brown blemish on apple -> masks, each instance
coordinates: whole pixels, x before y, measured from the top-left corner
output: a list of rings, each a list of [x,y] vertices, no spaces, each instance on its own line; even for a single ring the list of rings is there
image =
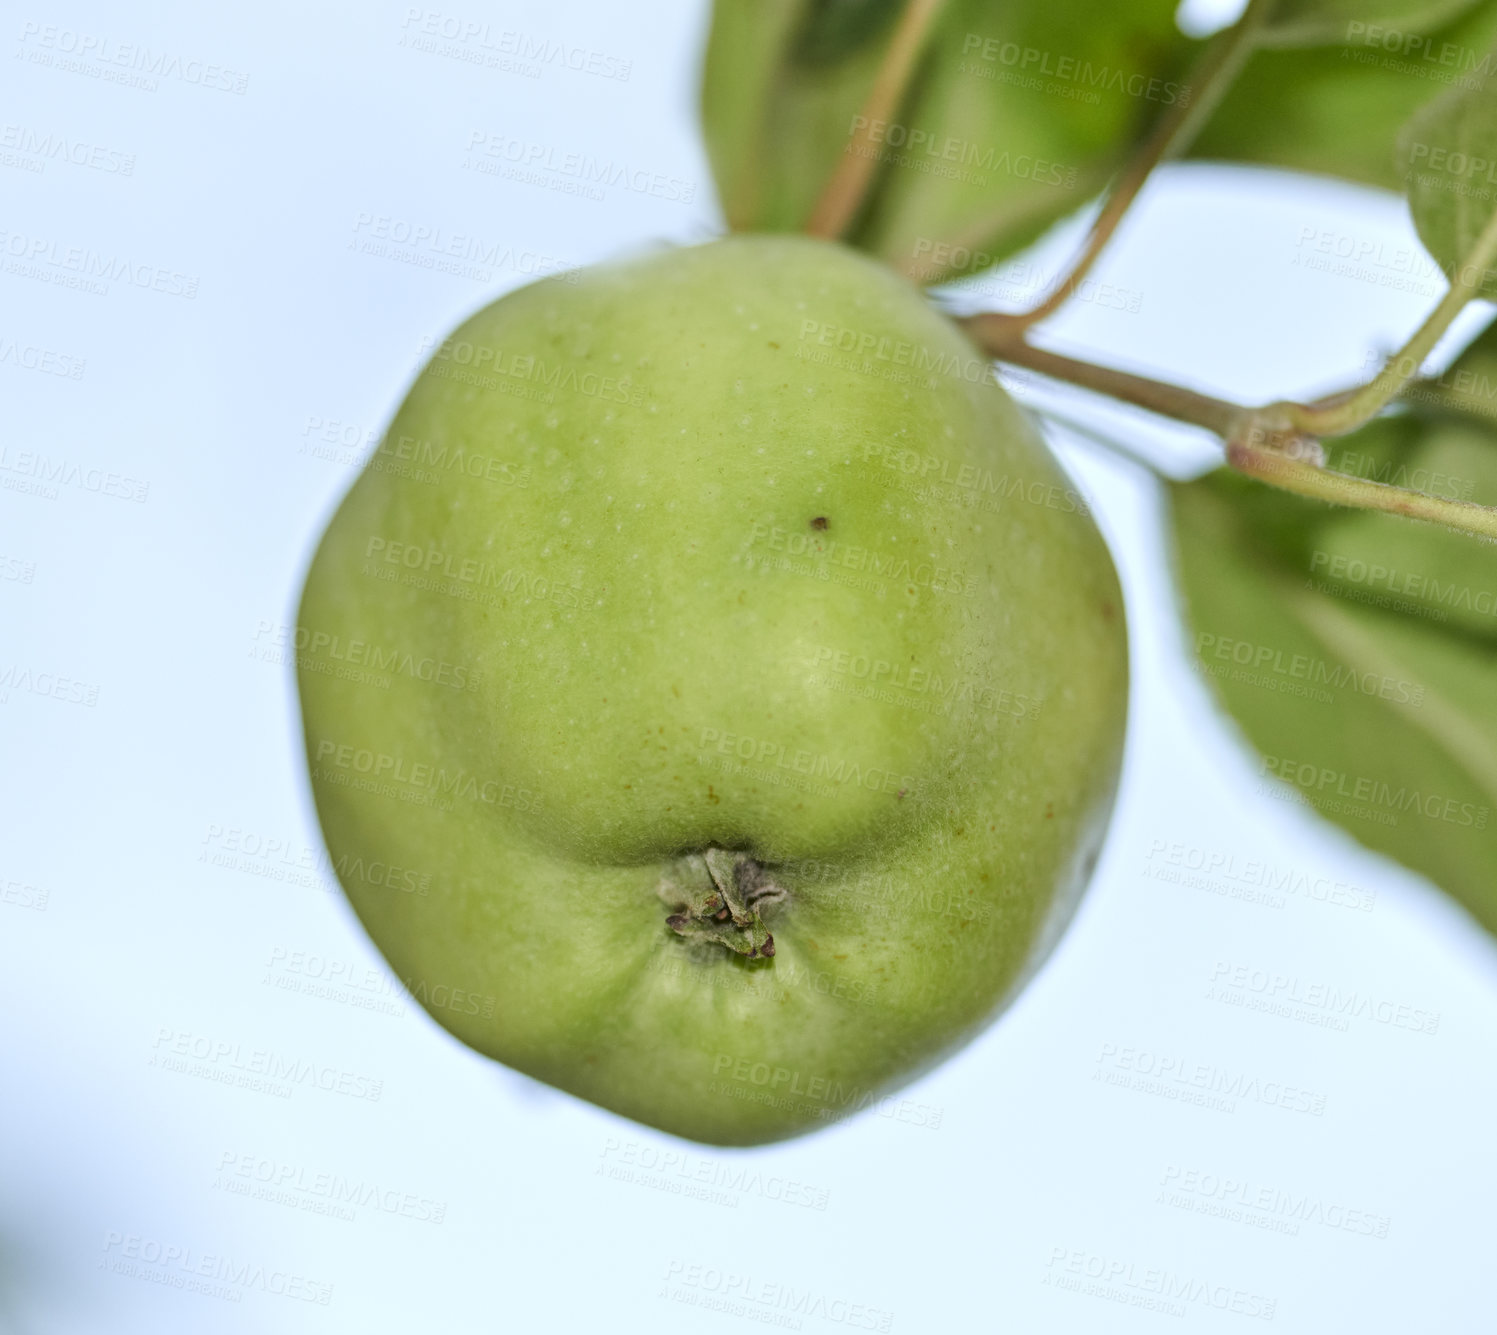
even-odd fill
[[[813,530],[823,531],[829,528],[829,519],[825,516],[818,516],[811,519],[810,525]]]

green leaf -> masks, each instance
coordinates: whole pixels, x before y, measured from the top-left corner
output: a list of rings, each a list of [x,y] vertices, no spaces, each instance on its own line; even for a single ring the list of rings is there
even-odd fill
[[[1190,157],[1285,167],[1402,191],[1404,179],[1394,156],[1399,131],[1422,105],[1455,84],[1479,84],[1497,70],[1491,51],[1497,36],[1497,2],[1484,0],[1453,21],[1429,33],[1401,32],[1370,24],[1351,33],[1341,45],[1303,49],[1269,49],[1256,51],[1190,151]]]
[[[872,130],[878,159],[870,196],[847,239],[930,282],[984,268],[1028,243],[1054,221],[1082,206],[1103,187],[1132,144],[1171,102],[1188,96],[1181,72],[1191,45],[1174,24],[1175,0],[1125,0],[1095,7],[1085,23],[1052,0],[949,0],[898,112]],[[888,0],[716,0],[703,77],[703,123],[708,150],[729,224],[737,230],[799,230],[845,150],[880,65],[902,5]]]
[[[1396,516],[1330,507],[1269,489],[1223,471],[1172,489],[1178,580],[1198,666],[1258,754],[1266,789],[1312,807],[1366,844],[1425,874],[1460,901],[1491,932],[1497,929],[1497,546]],[[1437,409],[1423,408],[1377,421],[1337,442],[1329,465],[1367,478],[1497,504],[1497,434],[1489,422]]]
[[[1450,23],[1474,7],[1478,0],[1279,0],[1259,33],[1258,42],[1266,46],[1297,46],[1335,44],[1352,44],[1373,34],[1378,41],[1395,40],[1398,45]]]
[[[1446,273],[1455,274],[1464,269],[1481,234],[1497,208],[1497,83],[1495,79],[1470,90],[1452,89],[1418,111],[1399,134],[1399,161],[1404,173],[1411,212],[1421,240]],[[1469,275],[1478,285],[1473,295],[1497,299],[1497,273],[1489,264],[1485,273]]]

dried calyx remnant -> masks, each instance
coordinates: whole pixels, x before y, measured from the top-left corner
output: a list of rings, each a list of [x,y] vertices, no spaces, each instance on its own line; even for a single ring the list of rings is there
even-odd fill
[[[681,856],[664,872],[657,893],[672,911],[665,924],[688,941],[711,941],[750,958],[771,957],[774,953],[774,939],[763,923],[762,912],[785,899],[787,891],[774,880],[764,867],[745,853],[713,847]]]

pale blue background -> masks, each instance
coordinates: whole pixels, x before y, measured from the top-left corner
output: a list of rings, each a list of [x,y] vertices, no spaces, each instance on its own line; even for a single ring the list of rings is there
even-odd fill
[[[0,120],[135,158],[131,176],[50,159],[41,173],[0,164],[0,230],[62,253],[77,246],[197,278],[192,300],[116,283],[100,296],[0,271],[0,339],[86,363],[78,381],[0,360],[0,437],[12,463],[25,450],[149,482],[144,504],[61,485],[55,499],[0,489],[0,563],[31,578],[0,578],[0,659],[98,686],[94,707],[12,691],[0,707],[0,883],[47,891],[44,911],[0,899],[0,1332],[734,1331],[759,1323],[683,1305],[690,1265],[710,1265],[827,1299],[803,1330],[857,1329],[834,1299],[879,1310],[902,1332],[1175,1329],[1174,1318],[1056,1288],[1056,1253],[1187,1276],[1276,1301],[1274,1329],[1296,1332],[1489,1331],[1497,960],[1492,944],[1425,884],[1266,793],[1187,666],[1165,576],[1158,487],[1139,469],[1066,436],[1058,443],[1096,501],[1127,585],[1136,660],[1125,794],[1089,900],[1048,967],[1002,1023],[907,1093],[942,1117],[937,1131],[874,1114],[787,1146],[740,1154],[688,1148],[517,1078],[464,1050],[408,1003],[399,1017],[272,986],[272,961],[308,951],[362,974],[379,963],[339,895],[263,875],[279,863],[214,864],[231,839],[280,842],[292,862],[320,847],[307,792],[290,670],[257,656],[260,626],[289,621],[312,541],[415,370],[420,344],[527,276],[511,266],[473,280],[355,251],[360,216],[387,216],[581,264],[652,242],[702,239],[719,225],[693,116],[704,3],[469,3],[443,12],[630,62],[627,82],[549,67],[537,79],[403,46],[403,3],[2,7]],[[1287,188],[1268,174],[1189,168],[1159,181],[1103,266],[1102,277],[1143,294],[1137,314],[1080,305],[1055,324],[1052,341],[1251,400],[1337,386],[1414,325],[1434,296],[1303,269],[1303,228],[1412,245],[1401,203],[1330,183]],[[1243,964],[1440,1013],[1432,1036],[1358,1020],[1344,1034],[1223,1005],[1206,995],[1221,963]],[[612,159],[696,185],[691,204],[615,189],[601,202],[462,169],[475,130]],[[1188,1106],[1093,1079],[1108,1043],[1296,1085],[1326,1096],[1320,1118],[1244,1101],[1231,1114]],[[287,1101],[150,1065],[162,1031],[277,1052],[384,1082],[379,1103],[301,1088]],[[1157,1200],[1169,1170],[1198,1170],[1389,1218],[1386,1240],[1301,1222],[1295,1235],[1181,1210]],[[1276,909],[1157,880],[1159,843],[1349,880],[1376,899],[1369,913],[1292,898]],[[167,77],[151,92],[32,60],[31,22],[246,73],[242,95]],[[223,1190],[220,1163],[238,1156],[444,1204],[440,1223],[363,1208],[349,1221]],[[242,1286],[232,1302],[106,1268],[123,1236],[333,1286],[327,1307]],[[1190,432],[1071,399],[1069,412],[1115,423],[1138,448],[1182,471],[1205,466],[1211,450]],[[825,1193],[821,1211],[720,1182],[742,1166]],[[600,1167],[664,1153],[690,1156],[663,1177],[619,1181]],[[341,462],[304,452],[311,418],[356,443]],[[1238,1330],[1250,1318],[1189,1304],[1189,1329]],[[692,1200],[665,1185],[716,1179],[727,1201]],[[1045,248],[1049,273],[1075,230]]]

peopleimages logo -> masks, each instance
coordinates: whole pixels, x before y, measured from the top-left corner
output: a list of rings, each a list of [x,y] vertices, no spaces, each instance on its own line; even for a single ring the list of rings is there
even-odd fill
[[[143,504],[148,498],[150,483],[121,474],[28,450],[17,451],[13,454],[8,446],[0,444],[0,471],[37,482],[55,500],[57,486],[73,486],[84,491]]]
[[[7,703],[11,690],[92,708],[97,705],[100,686],[47,671],[38,671],[32,667],[11,663],[0,668],[0,704]]]
[[[241,1301],[245,1290],[257,1290],[263,1293],[325,1306],[331,1302],[333,1286],[315,1279],[225,1255],[111,1229],[105,1237],[101,1267],[107,1272],[230,1301]]]
[[[481,680],[480,674],[466,665],[451,663],[444,659],[410,652],[402,647],[355,639],[301,625],[293,626],[261,619],[253,638],[278,651],[293,650],[299,665],[316,671],[317,663],[306,661],[324,657],[335,662],[380,673],[397,673],[419,681],[460,691],[476,689]]]
[[[803,1318],[814,1317],[828,1323],[877,1332],[890,1332],[894,1313],[806,1289],[716,1267],[677,1259],[669,1262],[665,1278],[668,1288],[660,1295],[686,1305],[736,1315],[761,1324],[801,1330]]]
[[[369,777],[373,781],[386,781],[430,793],[436,798],[461,798],[509,808],[523,813],[532,810],[537,797],[531,790],[475,775],[462,768],[450,772],[443,766],[427,762],[412,762],[405,757],[322,739],[316,746],[315,761],[318,766],[331,766],[341,771]]]
[[[502,66],[510,60],[534,67],[550,66],[626,83],[631,75],[632,61],[595,49],[512,29],[495,29],[487,23],[436,10],[408,7],[401,27],[414,38],[440,39],[473,49],[474,63]]]
[[[1468,586],[1442,582],[1436,578],[1371,561],[1318,550],[1311,555],[1310,572],[1324,574],[1335,580],[1385,591],[1391,594],[1415,597],[1445,608],[1475,611],[1484,616],[1497,616],[1497,591],[1483,589],[1473,590]]]
[[[1319,1117],[1326,1111],[1326,1094],[1198,1061],[1184,1054],[1162,1053],[1109,1042],[1103,1042],[1092,1078],[1107,1084],[1159,1095],[1179,1101],[1197,1103],[1217,1111],[1234,1112],[1238,1100]]]
[[[40,130],[17,123],[0,124],[0,150],[9,150],[41,160],[44,166],[46,160],[61,161],[111,174],[133,175],[136,160],[135,155],[104,147],[51,131]]]
[[[903,557],[891,556],[860,545],[844,543],[815,533],[809,535],[757,521],[751,526],[750,543],[793,556],[817,557],[829,564],[895,584],[902,583],[927,589],[931,592],[968,596],[976,589],[973,577],[929,561],[911,561]]]
[[[1187,1315],[1186,1303],[1267,1321],[1274,1320],[1278,1299],[1214,1281],[1220,1277],[1209,1278],[1159,1267],[1144,1267],[1130,1260],[1055,1245],[1051,1250],[1044,1282],[1054,1287],[1150,1310],[1157,1310],[1178,1318]]]
[[[1161,1190],[1155,1202],[1196,1210],[1239,1222],[1253,1214],[1275,1217],[1291,1224],[1290,1232],[1297,1233],[1299,1223],[1315,1223],[1327,1228],[1379,1239],[1387,1238],[1391,1222],[1387,1216],[1325,1200],[1310,1193],[1287,1190],[1274,1185],[1169,1164],[1161,1176]]]
[[[970,463],[954,464],[950,458],[929,454],[876,441],[864,444],[862,460],[922,484],[949,486],[962,493],[998,499],[1015,499],[1067,513],[1090,514],[1085,499],[1071,488],[1062,488],[1049,481],[1005,474],[999,475]]]
[[[856,357],[886,362],[922,373],[945,376],[976,384],[992,380],[994,375],[992,364],[979,358],[958,356],[954,353],[933,351],[926,345],[825,321],[804,318],[801,325],[799,341],[850,354]]]
[[[98,252],[86,247],[61,245],[56,240],[8,230],[0,230],[0,255],[12,257],[21,264],[8,270],[27,276],[62,280],[71,278],[94,285],[90,289],[101,295],[107,293],[107,284],[118,281],[141,289],[189,299],[197,297],[199,277],[116,254]]]
[[[497,386],[494,376],[502,376],[524,383],[552,403],[557,394],[571,394],[634,406],[644,403],[643,391],[635,387],[630,376],[601,375],[590,369],[548,362],[536,355],[449,338],[438,343],[430,338],[422,338],[418,355],[432,358],[422,373],[456,379],[464,378],[450,369],[456,367],[478,378],[470,382],[491,388]]]
[[[85,374],[86,362],[68,353],[62,353],[35,345],[20,344],[13,340],[0,337],[0,364],[8,364],[24,369],[80,381]]]
[[[1276,776],[1303,792],[1317,805],[1337,799],[1364,806],[1372,817],[1383,815],[1382,824],[1396,823],[1396,813],[1410,813],[1462,827],[1486,829],[1491,815],[1488,807],[1402,785],[1395,789],[1388,781],[1362,776],[1354,776],[1333,768],[1283,757],[1265,756],[1262,763],[1260,774]]]
[[[909,775],[901,775],[876,767],[865,768],[855,763],[802,749],[790,750],[783,742],[758,739],[704,726],[699,741],[699,748],[751,763],[789,770],[801,775],[903,797],[916,793],[916,779]]]
[[[893,691],[929,699],[947,714],[956,706],[1023,719],[1038,717],[1041,701],[1025,694],[1012,692],[976,678],[956,676],[944,677],[941,672],[823,646],[816,649],[811,668],[825,669],[873,688],[889,688]]]
[[[389,1188],[389,1184],[360,1177],[352,1178],[236,1150],[224,1150],[220,1156],[215,1187],[238,1194],[309,1209],[314,1213],[338,1213],[360,1209],[421,1222],[442,1223],[448,1203]]]
[[[1355,451],[1348,451],[1338,456],[1333,463],[1337,471],[1399,487],[1425,492],[1443,498],[1462,500],[1472,500],[1475,488],[1474,479],[1457,476],[1395,460],[1381,459]],[[1482,396],[1490,402],[1497,401],[1497,394],[1485,390]]]
[[[1202,889],[1236,899],[1282,908],[1287,896],[1370,913],[1376,904],[1376,891],[1257,859],[1243,859],[1237,854],[1156,839],[1152,841],[1144,874],[1160,881]]]
[[[976,65],[964,58],[961,71],[1031,89],[1061,92],[1072,99],[1095,105],[1101,100],[1097,89],[1167,105],[1189,105],[1190,86],[1124,71],[1072,56],[1060,55],[1009,40],[968,32],[963,36],[962,57],[975,57],[985,65]],[[1046,86],[1046,78],[1055,82]]]
[[[1204,667],[1212,668],[1211,659],[1249,669],[1254,673],[1268,673],[1304,682],[1308,685],[1345,689],[1371,697],[1418,707],[1423,703],[1425,688],[1419,684],[1373,672],[1360,672],[1343,664],[1332,664],[1322,659],[1299,654],[1289,654],[1275,646],[1263,645],[1206,632],[1198,632],[1196,639],[1196,653]]]
[[[393,215],[359,211],[352,229],[354,238],[349,247],[395,259],[399,250],[430,257],[434,265],[450,272],[468,272],[470,276],[487,278],[494,269],[505,269],[531,277],[558,275],[571,285],[577,282],[580,274],[575,262],[541,254],[503,241],[487,239],[467,232],[454,232],[434,224]]]
[[[1432,36],[1355,20],[1348,21],[1345,41],[1348,46],[1359,45],[1406,57],[1413,56],[1419,60],[1457,70],[1463,74],[1484,78],[1493,72],[1492,55],[1465,48],[1448,41],[1437,44]]]
[[[595,1175],[667,1190],[674,1194],[702,1197],[698,1187],[712,1191],[721,1203],[737,1206],[737,1198],[723,1193],[741,1193],[792,1206],[823,1212],[827,1210],[831,1189],[763,1172],[752,1164],[741,1161],[727,1162],[704,1158],[690,1152],[610,1137],[605,1143]]]
[[[551,601],[567,607],[580,607],[581,585],[566,584],[551,576],[513,567],[502,569],[487,561],[456,556],[440,548],[370,536],[366,544],[364,573],[387,580],[397,580],[403,575],[425,581],[414,587],[432,587],[439,591],[466,590],[465,597],[493,591],[494,595],[516,595],[538,601]],[[395,567],[382,571],[381,566]]]
[[[256,1080],[274,1093],[277,1086],[289,1093],[296,1085],[378,1103],[382,1096],[383,1080],[303,1058],[282,1054],[266,1048],[247,1048],[241,1043],[159,1026],[150,1065],[174,1073],[203,1074],[218,1082],[254,1087]]]
[[[1293,1019],[1303,1017],[1293,1008],[1307,1008],[1339,1023],[1330,1027],[1347,1028],[1346,1021],[1353,1018],[1369,1020],[1389,1027],[1429,1034],[1438,1033],[1441,1014],[1399,1002],[1265,968],[1220,960],[1212,970],[1207,998]]]
[[[29,48],[31,60],[78,73],[91,73],[97,69],[105,82],[129,82],[155,92],[156,80],[168,78],[209,89],[243,95],[247,90],[249,75],[203,60],[183,57],[134,42],[119,42],[109,35],[84,33],[63,27],[25,21],[18,40]],[[120,72],[126,69],[147,77],[129,81]]]
[[[945,1109],[879,1094],[871,1088],[844,1084],[839,1080],[819,1075],[807,1076],[796,1070],[719,1052],[714,1060],[708,1092],[804,1111],[808,1109],[824,1120],[838,1120],[868,1108],[875,1109],[880,1115],[910,1125],[939,1130]]]
[[[545,172],[598,191],[615,187],[631,193],[650,196],[670,202],[689,204],[695,200],[696,183],[653,171],[640,165],[557,148],[553,145],[520,139],[497,132],[474,130],[469,132],[466,148],[469,156],[464,165],[483,171],[477,164],[487,160],[495,170],[505,166],[518,173]]]
[[[865,157],[871,157],[893,165],[911,167],[929,174],[980,185],[987,181],[986,173],[995,173],[1051,186],[1073,189],[1079,180],[1077,168],[1027,154],[1014,154],[993,146],[860,114],[853,117],[849,125],[850,149]]]

